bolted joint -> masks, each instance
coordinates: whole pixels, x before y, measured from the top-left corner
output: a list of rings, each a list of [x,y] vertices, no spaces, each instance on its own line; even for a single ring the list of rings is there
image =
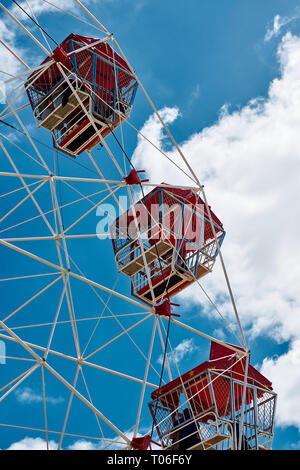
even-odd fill
[[[180,315],[178,314],[172,313],[173,306],[179,306],[179,304],[172,303],[168,300],[165,300],[164,302],[159,305],[157,305],[154,307],[155,313],[156,315],[168,317],[180,317]]]
[[[145,170],[140,170],[132,169],[129,174],[125,177],[124,177],[126,184],[131,185],[139,185],[144,182],[148,182],[150,180],[148,179],[141,180],[138,173],[145,173]]]

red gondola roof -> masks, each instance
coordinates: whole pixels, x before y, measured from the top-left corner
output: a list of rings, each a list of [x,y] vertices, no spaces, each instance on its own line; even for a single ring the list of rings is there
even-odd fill
[[[209,369],[212,370],[224,371],[231,367],[235,379],[242,381],[244,380],[244,374],[245,358],[236,364],[237,358],[237,353],[223,345],[211,342],[210,359],[199,365],[177,378],[154,391],[151,395],[152,399],[155,399],[164,394],[179,387],[182,383],[185,383],[202,372]],[[272,383],[250,364],[249,363],[248,372],[248,378],[247,382],[254,385],[268,390],[272,390]],[[235,346],[234,347],[243,351],[243,349]]]
[[[111,46],[107,43],[100,43],[90,48],[95,51],[105,59],[111,61],[115,61],[116,65],[131,73],[131,71],[127,63],[120,55],[115,52]],[[72,40],[76,41],[84,45],[89,45],[99,40],[101,38],[96,38],[88,37],[73,33],[72,33],[60,44],[54,49],[53,54],[54,56],[62,49],[68,52],[69,51],[68,42]],[[51,59],[48,55],[43,61],[41,65],[49,61]]]
[[[187,189],[173,188],[171,185],[169,189],[169,187],[159,187],[161,188],[168,192],[173,194],[186,203],[192,204],[203,205],[204,211],[204,216],[208,219],[210,218],[209,217],[207,209],[205,204],[201,197],[197,194],[197,196],[191,189]],[[223,224],[213,211],[211,210],[211,206],[208,206],[210,210],[210,212],[213,222],[214,222],[222,228],[223,228]]]
[[[111,61],[115,60],[116,64],[121,67],[130,72],[130,69],[127,63],[120,55],[115,52],[111,46],[107,43],[100,43],[91,47],[93,49],[105,58],[105,57]],[[85,45],[89,45],[99,40],[99,38],[93,38],[84,36],[77,34],[72,33],[59,45],[61,46],[66,45],[64,44],[71,40],[77,41]]]
[[[196,204],[200,206],[202,205],[204,209],[204,216],[209,219],[208,213],[204,202],[198,194],[196,195],[193,191],[189,189],[185,189],[175,188],[171,186],[169,187],[161,186],[157,186],[147,194],[146,193],[145,197],[138,201],[135,205],[139,204],[143,204],[145,200],[148,200],[152,195],[156,194],[157,190],[160,189],[172,194],[184,203],[195,205]],[[223,224],[209,206],[211,215],[213,222],[223,229]],[[124,213],[121,216],[117,218],[115,222],[116,224],[119,219],[124,217]]]

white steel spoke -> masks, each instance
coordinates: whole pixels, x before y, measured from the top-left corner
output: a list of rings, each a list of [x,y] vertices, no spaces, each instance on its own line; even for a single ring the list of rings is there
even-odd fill
[[[29,71],[31,70],[29,66],[13,51],[14,50],[10,48],[8,44],[1,39],[0,38],[0,43],[18,60],[23,66],[27,68],[28,72]]]
[[[60,237],[58,236],[44,236],[40,237],[23,237],[9,238],[5,238],[2,240],[9,242],[14,242],[33,241],[44,241],[55,240]]]
[[[247,387],[248,378],[249,358],[249,351],[247,351],[246,356],[245,366],[244,375],[243,392],[242,396],[241,417],[239,425],[239,435],[238,446],[238,450],[242,450],[242,445],[243,427],[246,401]]]
[[[0,145],[4,152],[20,179],[25,188],[33,202],[42,217],[53,236],[55,234],[52,228],[36,200],[33,195],[31,190],[28,187],[23,177],[20,175],[18,170],[15,164],[6,149],[1,141],[0,140]]]
[[[132,208],[135,225],[136,230],[137,234],[137,237],[140,248],[143,260],[143,263],[147,279],[150,289],[153,305],[155,305],[156,301],[152,283],[150,271],[146,258],[144,247],[141,236],[141,234],[137,219],[135,207],[133,203],[133,200],[130,187],[127,185],[128,194]]]
[[[113,291],[110,289],[102,285],[77,274],[72,272],[70,272],[70,276],[87,283],[106,292],[111,293],[115,296],[127,301],[141,308],[150,312],[153,310],[128,297],[118,292]],[[1,239],[0,242],[1,244]]]
[[[50,64],[48,63],[39,68],[39,70],[35,71],[32,76],[30,81],[28,83],[26,80],[26,76],[24,80],[22,80],[20,84],[14,88],[11,92],[3,96],[6,99],[14,93],[15,93],[20,87],[22,91],[13,99],[0,114],[2,116],[2,120],[4,118],[3,113],[5,113],[9,108],[12,105],[24,94],[26,93],[27,89],[31,86],[34,81],[40,77],[49,66]],[[5,115],[5,117],[6,117],[18,112],[18,111],[23,109],[23,107],[16,109]]]
[[[108,154],[118,170],[122,178],[123,177],[124,177],[122,170],[116,160],[114,156],[106,142],[97,127],[94,120],[92,115],[88,112],[80,99],[77,93],[65,72],[64,72],[63,68],[67,70],[70,74],[70,70],[58,63],[57,65],[59,70],[72,91],[82,109],[82,110],[86,116],[89,120],[95,131],[95,132],[101,143],[105,148],[106,149]],[[86,152],[89,154],[90,158],[92,158],[90,152]],[[95,164],[94,160],[92,159],[93,163]]]
[[[110,33],[108,31],[92,13],[79,1],[81,0],[75,0],[78,5],[84,10],[87,15],[91,17],[94,22],[99,26],[101,31],[103,31],[106,35],[110,35]]]
[[[65,435],[73,437],[77,437],[85,439],[90,439],[102,442],[102,441],[114,443],[119,444],[124,444],[124,442],[119,441],[115,439],[103,438],[92,436],[79,434],[71,433],[65,433]],[[0,423],[0,426],[4,427],[21,429],[28,430],[45,433],[45,429],[26,426],[16,425],[4,423]],[[57,434],[61,434],[61,431],[48,430],[48,433]]]
[[[46,351],[46,347],[34,344],[27,341],[22,341],[11,336],[3,335],[5,334],[0,333],[0,338],[2,338],[7,341],[17,342],[16,343],[20,342],[30,348],[36,349],[42,351]],[[49,349],[47,353],[55,355],[57,356],[74,362],[78,362],[78,358],[76,358],[61,352]],[[7,331],[7,328],[3,328],[3,329]],[[36,359],[39,356],[35,355]],[[14,331],[11,328],[10,331]],[[42,358],[39,359],[42,361]],[[0,325],[1,327],[1,322]]]
[[[124,331],[125,329],[122,324],[118,319],[119,315],[115,315],[109,307],[107,302],[105,303],[101,297],[95,289],[93,285],[89,285],[95,294],[103,304],[105,308],[109,311],[123,330]],[[146,357],[144,353],[143,352],[132,338],[128,332],[126,333],[130,340],[143,357],[146,359]],[[81,272],[81,271],[72,258],[70,258],[74,265],[75,265],[79,272]],[[158,376],[159,376],[159,374],[153,366],[154,365],[150,364],[151,367]],[[150,312],[152,312],[153,311],[147,308],[146,310]]]
[[[110,421],[88,400],[81,394],[67,381],[54,369],[46,362],[45,363],[45,367],[60,381],[68,388],[84,403],[93,411],[114,431],[123,439],[129,444],[130,444],[130,442],[128,438]]]
[[[45,386],[44,367],[42,363],[41,367],[42,379],[43,398],[44,413],[45,427],[46,442],[46,446],[47,450],[49,450],[48,431],[47,409],[46,404],[46,397]]]
[[[226,348],[230,349],[234,351],[239,354],[241,354],[241,349],[239,349],[234,346],[217,339],[194,328],[190,326],[178,321],[173,318],[171,318],[171,322],[172,322],[196,334],[206,338],[213,342],[226,346]]]
[[[30,193],[26,196],[10,210],[0,219],[0,223],[2,222],[19,207],[39,189],[48,181],[42,181],[34,190],[30,191]],[[28,189],[28,186],[27,187]]]
[[[77,357],[79,358],[81,357],[80,344],[77,327],[76,321],[75,312],[72,296],[72,293],[70,283],[70,279],[68,275],[67,277],[67,285],[66,298],[68,306],[69,314],[71,322],[71,326],[73,334],[75,346],[76,347]]]
[[[43,361],[42,360],[41,357],[37,355],[35,351],[29,346],[29,343],[25,342],[9,328],[0,320],[0,326],[11,336],[5,338],[13,340],[19,344],[24,347],[24,349],[36,359],[39,364]],[[3,337],[5,337],[5,335],[0,335]]]
[[[82,356],[84,356],[87,349],[98,327],[102,316],[107,308],[109,302],[111,298],[111,293],[103,307],[101,314],[97,322],[92,331],[90,336],[82,353]],[[114,284],[113,288],[115,291],[118,282],[119,280],[120,275],[119,274]]]
[[[65,436],[65,430],[66,428],[69,415],[74,394],[73,389],[70,394],[70,395],[65,416],[62,430],[60,434],[60,439],[58,445],[58,450],[60,450],[62,445],[64,434]],[[73,383],[73,388],[75,388],[77,383],[79,370],[81,368],[80,364],[77,364],[77,366]]]
[[[93,317],[85,318],[78,318],[74,320],[77,324],[78,322],[95,321],[101,319],[113,318],[118,317],[140,316],[144,315],[142,316],[148,315],[144,312],[139,312],[141,313],[132,313],[116,315],[106,315]],[[31,324],[11,327],[11,330],[23,329],[39,327],[48,326],[53,326],[55,322],[45,322],[47,323]],[[71,322],[71,320],[64,320],[62,321],[56,321],[56,325],[62,324],[66,324]],[[1,328],[0,331],[2,331]]]
[[[28,157],[38,165],[44,168],[44,165],[39,161],[23,149],[12,140],[8,137],[4,135],[4,134],[0,132],[0,136],[4,139],[11,145],[18,149],[21,152]],[[11,176],[16,175],[9,172],[1,172],[1,175],[4,176]],[[15,129],[17,131],[22,134],[23,134],[23,132],[19,130]],[[37,175],[33,175],[32,178],[35,178],[36,176]],[[25,137],[27,136],[24,133]]]
[[[196,183],[195,182],[191,175],[189,174],[173,160],[160,148],[156,145],[149,139],[139,130],[130,122],[130,118],[125,119],[125,123],[135,130],[135,132],[139,135],[150,144],[160,153],[166,158],[189,179],[194,183]],[[92,95],[97,96],[97,100],[99,98],[101,102],[105,103],[105,105],[113,111],[118,113],[118,110],[116,110],[111,106],[105,102],[106,101],[102,98],[96,95],[95,91],[92,90]],[[151,184],[147,185],[151,187]]]
[[[15,110],[17,113],[30,106],[30,103],[28,103],[26,104],[22,106],[21,106]],[[0,115],[2,119],[3,120],[9,117],[13,114],[13,112],[9,112],[9,113],[3,115],[3,110],[0,114]]]
[[[25,380],[39,367],[40,367],[40,364],[35,364],[35,365],[28,369],[24,375],[7,391],[0,397],[0,402],[1,402],[13,391]]]
[[[69,275],[90,285],[100,289],[124,300],[138,306],[138,307],[151,312],[153,311],[151,309],[128,297],[124,295],[114,291],[96,282],[79,275],[73,272],[69,272]],[[56,269],[64,274],[65,274],[69,271],[59,266],[36,255],[30,252],[24,250],[14,245],[7,242],[0,238],[0,244],[12,249],[29,257],[44,264]]]
[[[99,174],[101,178],[104,178],[104,176],[99,167],[96,163],[91,154],[91,152],[87,151],[88,156],[96,170]],[[123,212],[123,208],[121,207],[120,203],[112,191],[112,190],[108,181],[105,181],[105,184],[107,188],[110,192],[117,205],[120,209],[121,212]],[[125,185],[125,181],[124,183],[123,187]]]
[[[28,0],[26,0],[26,3],[30,11],[32,16],[36,23],[39,27],[40,32],[43,37],[44,40],[48,48],[50,55],[52,52],[52,51],[46,36],[43,31],[39,24],[36,16]]]
[[[57,218],[59,228],[62,235],[62,249],[64,253],[67,266],[68,272],[70,272],[70,266],[69,255],[65,238],[64,237],[64,229],[62,220],[62,216],[58,203],[56,192],[55,182],[51,178],[50,182],[51,190],[51,195],[53,203],[53,207],[55,210],[55,214]],[[74,323],[75,316],[75,312],[72,297],[69,275],[67,277],[67,286],[66,297],[71,324],[72,331],[76,350],[78,358],[81,357],[79,341],[76,323]],[[56,245],[60,266],[63,267],[63,263],[61,255],[61,248],[58,239],[56,241]]]
[[[44,360],[47,360],[47,358],[51,344],[56,326],[58,317],[60,312],[64,296],[66,292],[67,282],[67,275],[64,279],[64,284],[61,296],[60,297],[59,302],[54,320],[51,330],[47,346],[46,350],[43,357]]]
[[[84,357],[84,360],[88,359],[92,356],[118,339],[129,331],[133,329],[142,323],[153,315],[151,312],[150,314],[145,317],[137,322],[133,325],[128,328],[104,344],[88,355]]]
[[[242,343],[241,341],[235,333],[225,318],[216,304],[211,298],[200,282],[195,276],[195,275],[187,265],[188,270],[194,281],[200,288],[206,297],[218,314],[228,329],[242,347]],[[184,262],[184,260],[178,250],[175,247],[175,250],[179,258]],[[170,278],[171,273],[168,277]]]
[[[82,183],[83,182],[91,183],[108,184],[112,184],[118,186],[124,186],[126,185],[125,181],[105,179],[81,177],[53,175],[51,175],[52,180],[59,181],[69,181]],[[26,174],[18,173],[18,174],[11,172],[0,172],[0,176],[14,177],[18,177],[38,179],[45,179],[49,180],[49,175],[35,174]],[[157,185],[151,184],[148,185],[154,187]],[[185,188],[190,189],[190,186]],[[184,188],[182,185],[180,188]]]
[[[18,25],[34,42],[42,49],[44,53],[48,56],[49,54],[48,50],[31,34],[29,30],[27,30],[19,20],[6,8],[0,3],[0,8],[2,8],[13,21],[18,24]]]
[[[90,392],[89,391],[85,378],[82,367],[80,367],[80,370],[81,374],[86,390],[89,399],[92,404],[93,404]],[[102,437],[103,439],[104,437],[104,436],[100,423],[99,418],[96,413],[94,413],[97,423],[100,433]]]
[[[33,359],[27,358],[14,357],[5,355],[0,355],[0,358],[7,360],[9,359],[10,360],[26,361],[33,362],[37,362]]]
[[[22,373],[7,384],[4,386],[0,388],[0,392],[1,392],[19,380],[27,374],[32,368],[32,367],[26,370]],[[36,362],[35,360],[34,362]]]
[[[97,207],[103,203],[103,202],[111,196],[111,194],[109,194],[103,198],[98,202],[94,204],[93,205],[93,206],[80,217],[73,223],[67,228],[64,231],[64,233],[66,233],[84,218],[89,214]],[[111,192],[114,193],[120,189],[120,186],[116,186],[118,187]]]
[[[10,195],[23,190],[26,188],[22,185],[22,186],[16,189],[0,195],[0,198],[2,198]],[[39,180],[32,183],[26,185],[29,187],[39,184],[40,180]],[[0,176],[2,176],[2,174],[0,171]]]
[[[70,206],[85,199],[89,201],[92,205],[93,204],[95,203],[88,198],[94,196],[95,196],[107,190],[102,190],[91,194],[87,196],[82,195],[82,197],[75,200],[52,209],[44,213],[45,216],[49,214],[54,213],[55,214],[57,209],[62,209]],[[24,224],[28,223],[41,217],[41,214],[40,214],[36,216],[28,219],[12,226],[6,228],[0,231],[0,233],[7,231],[20,226]],[[73,235],[69,236],[65,236],[65,238],[76,237],[80,237],[80,236],[84,237],[84,235]],[[63,236],[62,234],[58,234],[57,233],[56,238],[62,238]],[[94,237],[98,236],[98,234],[93,234]],[[76,192],[81,193],[73,188]],[[44,240],[47,237],[43,237]],[[51,237],[52,240],[55,237]]]
[[[168,372],[170,382],[171,380],[172,382],[172,375],[170,366],[168,357],[165,350],[165,343],[163,339],[162,333],[160,325],[160,322],[158,321],[157,325],[160,339],[162,347],[163,354],[165,354],[165,360]]]
[[[24,279],[28,279],[31,278],[47,276],[58,275],[58,273],[56,272],[52,273],[48,273],[38,274],[24,276],[20,276],[9,278],[0,279],[0,282],[9,281]]]
[[[65,359],[91,367],[120,377],[125,378],[138,383],[143,383],[143,380],[133,376],[131,376],[122,372],[118,371],[96,364],[76,358],[61,352],[49,349],[48,353]],[[46,349],[45,347],[38,345],[25,341],[20,340],[19,338],[15,339],[14,337],[5,335],[0,332],[0,338],[10,341],[17,342],[24,346],[24,348],[33,353],[32,348],[37,349],[41,351],[45,351]],[[155,389],[157,388],[157,385],[147,381],[146,385]],[[40,357],[35,354],[33,355],[41,362],[43,361]],[[6,330],[8,328],[3,328]],[[1,326],[2,321],[0,325]]]
[[[149,369],[152,353],[157,325],[157,316],[154,316],[154,319],[152,332],[149,349],[147,361],[144,375],[144,379],[140,397],[139,404],[134,432],[134,437],[137,435],[140,421],[141,414],[144,398],[146,387],[146,385]]]
[[[16,112],[11,104],[6,97],[6,101],[8,105],[10,110],[12,111],[14,116],[17,120],[23,130],[24,133],[27,137],[35,151],[41,162],[43,167],[46,169],[49,175],[50,176],[51,176],[51,172],[48,167],[45,161],[42,156],[38,150],[31,137],[19,116]],[[1,2],[0,4],[1,6]]]
[[[131,381],[139,383],[144,384],[155,389],[157,388],[157,385],[139,378],[123,373],[122,372],[107,368],[106,367],[83,360],[81,360],[81,363],[86,365],[90,367],[98,369],[104,372],[107,372],[113,375],[115,375],[131,380]]]
[[[27,72],[23,72],[15,76],[12,76],[12,78],[8,79],[4,82],[4,84],[8,84],[20,79],[25,76],[26,77],[28,77],[29,72],[30,73],[34,75],[40,70],[45,68],[45,67],[47,68],[53,64],[54,62],[55,61],[52,60],[48,61],[46,67],[44,63],[40,65],[32,68],[29,68]]]
[[[90,23],[86,21],[82,18],[71,13],[66,10],[61,8],[58,6],[47,0],[42,0],[43,2],[48,4],[60,11],[76,19],[84,24],[88,25],[88,26],[98,30],[99,31],[103,31],[97,27],[91,23]]]
[[[11,313],[2,320],[4,322],[5,322],[19,311],[22,309],[31,302],[38,297],[56,283],[63,277],[63,274],[62,274],[46,286],[40,290],[34,295],[31,297],[25,302]]]

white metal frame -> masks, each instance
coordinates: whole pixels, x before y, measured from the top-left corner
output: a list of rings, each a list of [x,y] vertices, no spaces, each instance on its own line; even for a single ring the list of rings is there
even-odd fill
[[[81,97],[70,81],[66,67],[58,64],[61,73],[69,86],[103,146],[107,156],[120,174],[120,180],[109,180],[104,177],[102,170],[108,162],[106,158],[98,165],[89,150],[87,156],[99,178],[91,178],[56,174],[46,161],[20,116],[25,106],[14,108],[18,98],[22,97],[24,90],[11,100],[12,92],[5,96],[7,104],[4,117],[13,116],[23,131],[32,147],[33,156],[26,154],[43,169],[43,174],[23,173],[19,170],[13,157],[4,143],[0,141],[1,150],[12,167],[13,171],[0,172],[1,178],[16,178],[20,183],[20,191],[26,195],[1,218],[0,224],[27,201],[31,200],[43,225],[50,234],[46,236],[16,236],[0,239],[0,244],[7,249],[26,257],[40,264],[42,268],[53,269],[56,278],[30,297],[21,305],[0,321],[0,338],[18,345],[24,350],[24,361],[35,361],[34,365],[4,386],[0,391],[8,389],[0,398],[1,402],[40,367],[43,395],[44,429],[38,429],[44,436],[49,449],[49,433],[55,433],[60,436],[58,448],[63,445],[63,437],[68,435],[79,436],[85,435],[66,432],[68,420],[71,410],[74,395],[94,413],[98,423],[101,437],[90,437],[102,441],[109,445],[122,442],[127,449],[131,442],[128,432],[122,430],[94,405],[84,377],[84,368],[92,368],[137,383],[141,389],[137,389],[137,413],[133,430],[134,437],[139,434],[147,387],[152,389],[158,386],[148,380],[149,371],[153,370],[160,375],[151,361],[155,345],[155,340],[158,330],[160,342],[164,353],[164,338],[166,331],[163,324],[163,330],[152,306],[146,306],[128,296],[86,277],[76,264],[70,253],[69,239],[87,239],[96,235],[83,233],[77,234],[67,233],[106,199],[111,198],[119,205],[115,192],[126,185],[130,203],[134,209],[134,192],[124,181],[126,166],[123,171],[116,157],[96,126],[95,119],[83,105]],[[77,328],[80,321],[74,300],[72,283],[74,279],[87,285],[119,325],[122,331],[89,354],[82,351]],[[16,329],[7,325],[7,320],[15,315],[37,298],[41,296],[55,284],[62,282],[62,289],[54,316],[47,345],[34,344],[22,339],[22,325],[20,334],[16,334]],[[143,378],[133,376],[125,372],[111,369],[87,360],[125,334],[145,361],[145,369]],[[65,229],[62,218],[62,209],[63,205],[59,204],[58,183],[71,185],[77,183],[87,183],[105,185],[106,196],[96,203],[91,200],[89,196],[81,196],[93,205],[89,210],[82,214]],[[219,245],[204,189],[172,135],[165,124],[133,69],[130,67],[145,97],[182,159],[184,169],[174,163],[177,168],[190,178],[193,184],[192,188],[201,193],[207,210],[217,246],[244,351],[241,355],[240,348],[230,347],[241,356],[249,357],[249,353],[239,318],[231,287]],[[47,408],[47,374],[52,374],[69,392],[69,398],[62,429],[58,431],[48,429]],[[76,354],[66,354],[50,347],[59,321],[62,303],[66,301]],[[119,318],[102,298],[102,292],[138,308],[142,312],[142,318],[129,327],[124,327]],[[79,0],[74,1],[93,22],[89,24],[85,19],[72,16],[105,34],[104,41],[110,41],[127,63],[129,63],[114,37]],[[149,319],[153,320],[152,332],[148,352],[144,353],[131,336],[131,331]],[[77,364],[72,384],[51,366],[49,359],[52,355]],[[27,75],[34,72],[37,77],[52,63],[51,59],[45,66],[32,69],[2,40],[1,45],[7,48],[27,71],[7,81],[22,80],[15,90],[19,89]],[[33,246],[36,241],[55,244],[58,264],[35,254]],[[47,42],[47,48],[5,7],[0,2],[0,7],[36,45],[46,55],[51,56],[51,48]],[[171,323],[207,339],[222,344],[222,341],[172,318]],[[44,211],[39,202],[39,191],[47,186],[52,207],[50,212]],[[152,286],[151,277],[146,261],[145,252],[138,225],[136,214],[134,214],[138,240],[143,258],[149,285]],[[80,372],[86,387],[86,396],[79,392],[76,387]],[[100,422],[105,423],[110,430],[115,433],[116,438],[104,437]],[[155,147],[150,141],[137,130],[127,119],[125,122]],[[30,248],[26,250],[17,244],[30,241]],[[166,361],[169,379],[172,379],[170,364],[167,356]],[[24,429],[37,429],[33,427],[13,424],[8,425]],[[219,313],[218,309],[205,291],[206,296]],[[154,182],[141,185],[155,188]],[[124,139],[122,126],[120,126],[122,144]],[[151,287],[153,305],[155,305],[155,298]],[[32,14],[34,14],[29,2],[27,2]],[[21,276],[16,276],[10,280],[17,280]],[[14,229],[13,225],[3,230]],[[170,158],[159,149],[164,157]],[[45,273],[38,276],[46,276],[51,273]],[[54,218],[50,223],[49,214]],[[30,219],[21,222],[25,225]],[[120,113],[120,123],[123,120]]]

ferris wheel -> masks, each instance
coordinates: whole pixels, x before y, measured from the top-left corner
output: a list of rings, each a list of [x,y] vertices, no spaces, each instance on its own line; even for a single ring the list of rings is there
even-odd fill
[[[40,0],[77,25],[77,30],[58,43],[55,33],[47,31],[40,23],[28,0],[9,8],[0,3],[3,12],[24,38],[30,40],[39,60],[32,67],[2,38],[1,45],[19,65],[20,73],[5,78],[4,104],[0,113],[1,189],[0,241],[2,262],[0,284],[3,302],[0,323],[0,339],[5,346],[0,387],[1,435],[11,435],[16,440],[40,437],[46,448],[71,448],[75,441],[90,441],[100,449],[175,450],[270,449],[273,441],[276,395],[269,380],[250,364],[250,356],[221,249],[225,236],[221,215],[214,212],[208,202],[204,188],[115,38],[80,0],[74,0],[80,15],[45,0]],[[141,168],[134,167],[128,142],[136,135],[164,159],[169,161],[188,184],[178,185],[149,180]],[[209,319],[199,328],[182,307],[180,294],[196,288],[201,291],[204,304],[219,316],[232,339],[230,343],[209,334]],[[134,120],[134,107],[138,96],[153,114],[178,155],[177,161],[140,131]],[[206,276],[212,276],[215,262],[220,263],[236,325],[229,323],[201,280]],[[175,344],[189,337],[205,354],[210,343],[210,357],[201,354],[191,370],[182,370]],[[104,223],[96,231],[96,212],[108,220],[109,230],[103,231]]]

